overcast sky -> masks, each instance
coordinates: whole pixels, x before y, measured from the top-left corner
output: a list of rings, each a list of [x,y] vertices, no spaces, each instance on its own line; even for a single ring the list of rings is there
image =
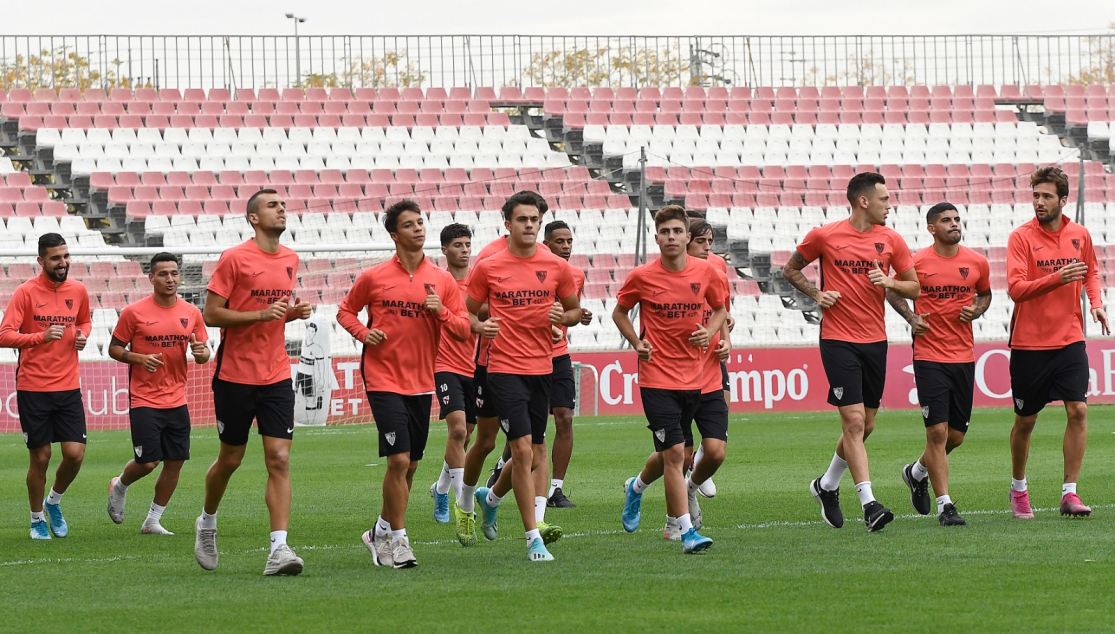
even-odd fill
[[[1115,3],[1111,0],[1011,0],[953,0],[852,3],[829,0],[644,0],[640,2],[601,2],[597,0],[401,0],[187,0],[175,3],[164,0],[49,0],[45,2],[0,0],[0,35],[101,34],[139,35],[143,34],[254,35],[291,33],[292,25],[282,14],[291,11],[308,18],[299,33],[331,35],[510,34],[539,35],[771,35],[930,34],[1091,33],[1105,30],[1115,19]]]

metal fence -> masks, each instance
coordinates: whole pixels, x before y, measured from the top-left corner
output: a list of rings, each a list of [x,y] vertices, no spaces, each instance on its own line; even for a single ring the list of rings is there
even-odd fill
[[[78,86],[82,87],[145,86],[176,88],[325,86],[372,87],[416,85],[450,87],[567,85],[620,86],[713,84],[751,86],[1042,84],[1078,82],[1115,82],[1115,33],[1095,35],[1029,36],[979,35],[951,36],[733,36],[713,37],[464,35],[435,36],[0,36],[0,88]]]

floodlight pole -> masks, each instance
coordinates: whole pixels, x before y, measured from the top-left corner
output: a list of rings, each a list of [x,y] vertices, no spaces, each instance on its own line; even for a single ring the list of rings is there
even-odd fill
[[[298,31],[298,25],[306,21],[306,17],[298,17],[291,13],[285,13],[286,18],[293,20],[294,26],[296,61],[296,84],[300,89],[302,86],[302,77],[300,61],[300,43]]]
[[[637,228],[635,261],[637,265],[645,264],[647,247],[646,240],[646,216],[648,212],[647,203],[646,176],[646,146],[640,147],[640,157],[639,161],[640,169],[640,183]]]

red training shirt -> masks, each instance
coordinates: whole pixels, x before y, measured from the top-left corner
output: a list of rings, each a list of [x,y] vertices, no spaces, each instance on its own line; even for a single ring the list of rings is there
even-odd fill
[[[464,342],[453,337],[442,337],[439,346],[435,362],[435,372],[451,372],[466,376],[472,377],[475,369],[475,353],[478,335],[472,334],[470,329],[470,335]],[[467,292],[469,277],[464,278],[456,281],[462,300]]]
[[[124,307],[112,336],[127,345],[132,353],[148,355],[162,353],[160,360],[165,364],[153,373],[138,365],[129,365],[129,386],[131,407],[149,407],[163,409],[175,408],[186,404],[187,355],[190,355],[190,334],[194,335],[199,342],[207,342],[208,336],[200,309],[179,297],[170,308],[156,304],[153,295]]]
[[[554,345],[553,350],[552,357],[555,358],[569,354],[568,345],[568,327],[559,324],[558,328],[562,331],[563,336],[560,342]],[[578,301],[582,297],[584,289],[586,277],[585,273],[580,268],[570,265],[570,269],[574,279]]]
[[[914,303],[915,314],[929,314],[926,320],[930,327],[926,334],[913,338],[914,359],[942,363],[974,363],[974,342],[972,324],[961,322],[959,318],[962,307],[972,305],[976,294],[988,291],[990,287],[988,260],[981,254],[961,245],[958,254],[952,257],[941,256],[931,247],[921,249],[913,256],[922,294]]]
[[[17,390],[36,392],[68,391],[80,388],[78,354],[75,344],[78,329],[87,336],[92,329],[87,289],[80,281],[68,279],[57,286],[42,273],[17,287],[0,323],[0,346],[20,349],[16,379]],[[65,328],[61,339],[44,344],[45,331],[54,324],[60,324]]]
[[[509,236],[500,236],[483,247],[474,260],[474,265],[491,256],[507,250],[508,244]],[[481,337],[479,337],[477,343],[476,354],[474,360],[476,365],[486,367],[492,340]]]

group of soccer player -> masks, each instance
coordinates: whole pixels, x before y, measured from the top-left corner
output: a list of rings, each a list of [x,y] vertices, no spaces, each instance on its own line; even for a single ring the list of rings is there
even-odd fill
[[[535,192],[518,192],[502,208],[506,233],[472,257],[471,229],[456,223],[440,233],[446,270],[426,258],[423,212],[413,200],[397,202],[381,215],[397,253],[358,276],[338,310],[337,320],[363,347],[361,371],[386,466],[379,517],[362,538],[376,565],[407,569],[418,564],[405,527],[412,482],[428,440],[433,395],[449,432],[440,475],[430,488],[437,523],[452,523],[462,546],[476,545],[477,505],[484,537],[497,539],[499,503],[513,490],[525,532],[529,561],[550,561],[562,528],[545,522],[546,507],[575,507],[562,491],[572,452],[576,390],[566,329],[594,318],[579,305],[586,274],[569,264],[574,234],[562,220],[541,226],[547,203]],[[278,241],[286,226],[286,204],[274,190],[263,189],[246,203],[254,238],[224,252],[209,282],[203,312],[179,297],[180,271],[176,256],[160,252],[149,261],[152,295],[124,308],[111,338],[109,357],[128,365],[133,458],[109,484],[107,513],[115,524],[124,522],[127,488],[163,464],[141,533],[172,535],[160,522],[190,452],[190,417],[186,402],[187,355],[199,364],[210,361],[206,325],[222,329],[212,387],[220,447],[206,475],[203,508],[195,523],[195,560],[208,571],[217,568],[217,511],[232,475],[242,462],[253,421],[263,441],[271,535],[264,575],[298,575],[305,565],[286,542],[291,503],[289,456],[294,430],[294,399],[284,323],[309,317],[313,307],[296,296],[298,255]],[[851,217],[810,230],[783,270],[784,278],[821,308],[820,353],[842,429],[830,466],[808,486],[829,526],[843,526],[838,485],[850,469],[868,531],[880,531],[895,515],[874,498],[864,443],[874,428],[886,377],[885,301],[908,321],[913,331],[914,373],[927,438],[921,457],[900,472],[917,513],[931,513],[931,483],[941,525],[965,524],[948,493],[948,454],[962,443],[971,419],[974,373],[973,323],[992,303],[988,259],[960,244],[962,220],[954,204],[933,205],[925,221],[935,243],[913,256],[900,234],[884,226],[890,207],[885,179],[863,172],[848,183]],[[711,252],[712,228],[699,216],[671,204],[653,216],[660,256],[633,270],[621,285],[612,318],[639,358],[639,388],[653,447],[640,472],[624,482],[623,528],[632,533],[640,524],[642,494],[656,479],[663,479],[667,516],[664,535],[692,554],[709,548],[697,495],[716,496],[712,478],[726,456],[732,321],[726,263]],[[1075,489],[1086,442],[1088,373],[1081,294],[1086,291],[1093,319],[1108,333],[1094,249],[1087,229],[1063,216],[1069,182],[1061,169],[1043,166],[1031,175],[1035,218],[1010,234],[1007,284],[1013,301],[1010,374],[1016,416],[1011,435],[1011,509],[1017,518],[1033,518],[1025,475],[1031,435],[1039,412],[1051,401],[1063,400],[1069,418],[1064,443],[1065,475],[1060,508],[1062,515],[1089,516]],[[17,288],[0,324],[0,345],[20,349],[16,404],[30,459],[27,481],[33,540],[69,534],[59,503],[80,469],[85,452],[86,430],[77,363],[91,327],[88,293],[82,283],[68,278],[70,256],[63,236],[48,233],[39,238],[40,275]],[[477,485],[501,428],[507,444],[487,487]],[[45,490],[52,443],[60,443],[62,458],[49,494]],[[804,277],[803,268],[820,259],[820,288]],[[552,461],[546,444],[549,415],[556,419]]]

